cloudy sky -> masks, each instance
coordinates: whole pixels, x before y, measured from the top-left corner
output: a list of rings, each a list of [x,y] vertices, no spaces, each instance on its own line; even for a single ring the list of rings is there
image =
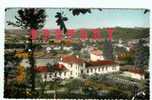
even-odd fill
[[[47,18],[45,24],[44,28],[53,29],[59,28],[56,24],[56,20],[54,16],[55,16],[56,12],[61,12],[63,11],[65,16],[68,17],[69,20],[66,23],[67,28],[72,28],[76,29],[81,28],[95,28],[112,27],[149,27],[150,25],[150,21],[149,16],[150,16],[149,12],[145,14],[144,13],[144,9],[104,9],[101,11],[97,10],[99,9],[94,9],[90,10],[93,12],[90,14],[88,13],[83,15],[83,14],[78,15],[80,16],[73,16],[71,12],[67,9],[53,9],[49,8],[51,9],[46,9]],[[5,16],[5,20],[7,21],[11,21],[15,22],[15,20],[14,16],[17,16],[17,8],[13,8],[8,10],[7,9]],[[8,26],[6,23],[5,25],[6,29],[15,28],[17,27]]]

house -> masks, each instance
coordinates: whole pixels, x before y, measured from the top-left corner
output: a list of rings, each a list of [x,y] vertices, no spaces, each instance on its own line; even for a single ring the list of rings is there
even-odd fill
[[[124,71],[123,76],[131,77],[132,78],[140,80],[145,78],[144,74],[144,70],[141,70],[143,69],[136,67],[132,67],[134,68],[129,68],[128,71]]]
[[[104,60],[103,52],[97,49],[93,50],[91,50],[90,53],[90,60],[93,61]]]
[[[70,46],[65,46],[64,45],[63,50],[69,51],[72,50],[72,47]]]
[[[51,53],[49,52],[53,49],[50,47],[46,47],[46,52],[49,53]]]
[[[93,46],[88,46],[87,49],[88,47],[88,52],[90,55],[90,59],[91,61],[104,60],[103,52],[95,47]]]
[[[40,74],[42,78],[42,81],[50,81],[56,78],[59,78],[64,79],[69,78],[69,73],[67,73],[68,70],[67,69],[64,65],[60,64],[56,64],[52,66],[53,67],[49,69],[49,67],[47,66],[36,66],[34,70],[35,70],[35,72]]]
[[[88,52],[92,52],[91,51],[96,49],[96,48],[92,46],[88,46],[87,48]]]
[[[44,58],[40,57],[40,58],[35,59],[35,66],[47,66],[47,64],[54,64],[56,61],[52,59]],[[25,58],[26,59],[22,59],[22,62],[21,60],[20,65],[24,66],[26,68],[30,68],[31,65],[29,63],[29,59]]]
[[[47,73],[46,70],[41,72],[42,71],[35,71],[41,74],[44,81],[45,80],[49,81],[55,78],[67,79],[72,78],[76,78],[81,77],[82,74],[91,75],[96,73],[99,74],[103,74],[107,73],[118,72],[119,70],[119,65],[113,61],[101,60],[95,61],[91,61],[87,62],[80,58],[78,57],[80,56],[69,55],[65,55],[61,57],[60,61],[56,64],[55,63],[49,71],[49,68]]]
[[[57,46],[52,49],[56,50],[60,50],[62,48],[59,46]]]

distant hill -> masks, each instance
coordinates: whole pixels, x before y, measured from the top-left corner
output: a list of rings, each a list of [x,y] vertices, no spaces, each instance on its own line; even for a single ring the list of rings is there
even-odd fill
[[[116,27],[115,29],[114,27],[113,39],[119,39],[121,38],[123,40],[138,39],[141,38],[145,38],[149,37],[149,28],[126,28]],[[12,37],[10,36],[16,37],[17,35],[18,39],[20,35],[22,37],[25,36],[27,33],[28,35],[28,32],[24,30],[14,29],[10,29],[12,30],[5,30],[5,34],[6,38],[8,36]],[[106,29],[107,28],[101,28],[103,29],[99,29],[101,30],[101,34],[102,38],[106,38],[108,35]],[[84,29],[88,32],[88,36],[91,37],[92,35],[91,29]],[[80,33],[78,28],[75,35],[75,37],[79,37]],[[54,32],[55,34],[54,30],[56,29],[51,29],[53,30],[49,30],[51,34],[51,35],[55,35]],[[43,32],[42,31],[42,30],[39,30],[38,32],[40,38]]]

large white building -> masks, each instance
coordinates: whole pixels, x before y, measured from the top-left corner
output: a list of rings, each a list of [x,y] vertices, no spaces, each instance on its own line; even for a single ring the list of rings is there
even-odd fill
[[[61,60],[56,64],[52,66],[53,67],[49,69],[47,66],[37,66],[36,71],[40,73],[42,75],[43,81],[45,81],[43,80],[49,81],[53,79],[58,77],[62,79],[66,79],[73,78],[82,77],[80,76],[84,74],[87,75],[91,75],[96,73],[99,74],[103,74],[107,73],[118,72],[119,70],[119,65],[116,63],[112,61],[102,60],[95,61],[91,61],[87,62],[80,58],[72,55],[68,55],[61,57]]]
[[[132,78],[140,80],[145,79],[144,72],[143,70],[137,67],[133,67],[133,68],[128,69],[128,71],[124,71],[123,74],[123,76],[131,77]]]
[[[118,64],[112,61],[104,60],[99,60],[97,61],[91,61],[86,63],[86,67],[85,71],[86,69],[86,74],[91,75],[96,73],[97,74],[103,74],[115,72],[118,72],[120,67]]]

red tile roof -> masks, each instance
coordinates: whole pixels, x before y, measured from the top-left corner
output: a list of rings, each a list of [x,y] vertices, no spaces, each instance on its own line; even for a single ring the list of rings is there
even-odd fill
[[[135,67],[128,69],[129,72],[136,73],[137,74],[144,75],[144,70],[141,70],[143,69],[136,67]]]
[[[39,73],[43,73],[48,72],[48,67],[46,66],[36,66],[34,70],[35,70],[35,72]]]
[[[91,53],[95,55],[100,56],[104,53],[103,52],[99,50],[92,50]]]
[[[116,62],[108,60],[97,60],[99,61],[94,61],[86,62],[86,66],[89,67],[99,66],[106,65],[111,65],[116,64]]]
[[[79,64],[81,64],[85,63],[83,60],[75,56],[71,55],[69,55],[61,57],[62,61],[63,62],[73,64],[74,63]]]
[[[66,71],[68,69],[62,64],[56,64],[53,66],[53,70],[56,71]]]
[[[66,71],[68,69],[62,64],[55,64],[54,66],[53,64],[52,71]],[[44,73],[49,72],[49,70],[47,66],[36,66],[34,70],[36,71],[34,72],[40,73]]]

